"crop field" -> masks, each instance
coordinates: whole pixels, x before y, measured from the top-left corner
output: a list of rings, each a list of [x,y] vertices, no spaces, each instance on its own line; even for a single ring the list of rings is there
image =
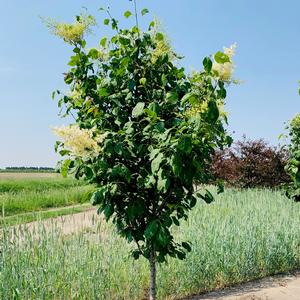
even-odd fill
[[[265,276],[300,268],[300,205],[289,200],[279,192],[251,189],[242,191],[229,189],[217,197],[217,201],[209,205],[199,202],[191,214],[189,220],[174,228],[177,241],[188,240],[192,242],[192,251],[184,262],[169,258],[168,264],[160,266],[158,272],[158,299],[181,299],[188,295],[204,292]],[[135,261],[128,254],[130,248],[125,240],[119,238],[113,226],[106,223],[95,214],[96,225],[77,233],[68,235],[61,234],[54,222],[51,229],[46,231],[41,222],[38,238],[25,229],[15,232],[16,236],[12,239],[12,231],[8,228],[3,229],[1,240],[0,278],[1,286],[0,299],[143,299],[147,292],[149,278],[147,260]]]
[[[69,178],[62,178],[60,174],[42,173],[0,173],[0,197],[1,217],[0,227],[4,224],[10,225],[22,222],[28,222],[34,220],[38,217],[44,218],[69,213],[74,210],[61,209],[65,207],[68,207],[85,203],[88,201],[87,195],[93,188],[82,182]],[[81,210],[77,207],[74,212]],[[60,212],[56,211],[61,208]]]

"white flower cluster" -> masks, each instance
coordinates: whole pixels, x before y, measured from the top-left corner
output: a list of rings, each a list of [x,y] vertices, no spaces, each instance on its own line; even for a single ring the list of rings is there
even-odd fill
[[[100,135],[95,135],[94,130],[90,129],[82,129],[78,127],[80,126],[76,125],[71,125],[51,128],[55,135],[62,139],[66,148],[71,151],[73,155],[81,157],[85,157],[90,156],[94,157],[98,155],[101,151],[101,145],[104,141],[107,135],[106,132]]]
[[[236,47],[237,47],[236,43],[235,43],[228,48],[226,47],[222,48],[224,49],[224,54],[227,55],[230,61],[229,62],[221,63],[214,62],[212,68],[212,70],[217,72],[219,78],[224,81],[230,81],[235,67],[232,59],[235,54]]]

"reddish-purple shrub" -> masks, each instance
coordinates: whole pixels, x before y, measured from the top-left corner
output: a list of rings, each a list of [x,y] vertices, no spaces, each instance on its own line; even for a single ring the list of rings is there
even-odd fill
[[[224,150],[216,152],[212,166],[212,171],[216,179],[223,180],[227,184],[233,186],[245,188],[256,187],[268,187],[273,188],[289,181],[289,177],[284,170],[288,157],[288,153],[285,149],[268,145],[263,139],[255,140],[248,140],[244,139],[235,143],[231,147]]]

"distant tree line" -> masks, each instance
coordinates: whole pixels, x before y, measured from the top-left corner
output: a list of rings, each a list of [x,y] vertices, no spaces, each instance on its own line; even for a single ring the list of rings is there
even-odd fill
[[[22,166],[20,167],[4,167],[6,168],[1,170],[1,171],[12,172],[16,172],[20,171],[25,172],[55,172],[56,170],[54,168],[50,167],[31,167],[33,166],[27,167]]]
[[[228,186],[243,188],[265,187],[272,188],[278,187],[289,182],[291,177],[286,173],[285,168],[289,157],[289,153],[287,149],[282,147],[275,147],[271,146],[265,141],[261,139],[257,140],[247,140],[245,137],[244,139],[233,144],[232,146],[221,151],[217,151],[214,157],[212,167],[212,172],[217,180],[222,180]]]

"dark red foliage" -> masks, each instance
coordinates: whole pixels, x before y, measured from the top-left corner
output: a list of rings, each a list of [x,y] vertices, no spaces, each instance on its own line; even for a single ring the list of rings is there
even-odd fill
[[[219,151],[215,154],[212,166],[212,172],[216,179],[224,180],[225,184],[237,187],[247,188],[254,187],[268,187],[273,188],[285,183],[289,182],[289,178],[284,169],[288,157],[288,153],[285,149],[268,145],[263,139],[255,140],[246,140],[245,137],[242,141],[238,141],[229,148],[222,151]]]

